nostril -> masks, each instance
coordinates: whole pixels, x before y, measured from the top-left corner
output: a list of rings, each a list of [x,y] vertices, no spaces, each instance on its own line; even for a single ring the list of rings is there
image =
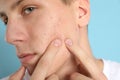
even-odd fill
[[[20,37],[18,35],[17,37],[13,36],[7,36],[6,38],[5,36],[5,41],[9,43],[10,44],[16,45],[24,41],[24,39],[20,39]]]
[[[14,17],[15,18],[12,17],[10,18],[9,19],[9,23],[7,24],[6,35],[6,39],[5,37],[6,42],[7,42],[14,45],[22,42],[26,40],[27,36],[26,38],[27,34],[26,29],[27,28],[23,27],[27,25],[23,25],[22,21],[19,19],[18,20],[16,16],[16,18]],[[18,26],[18,24],[19,24],[19,25]]]
[[[23,41],[24,40],[13,40],[9,42],[10,44],[15,45],[21,44]]]
[[[14,40],[12,43],[13,45],[17,45],[23,42],[23,40]]]
[[[8,30],[10,31],[7,31],[5,39],[6,41],[7,42],[11,44],[15,45],[22,42],[25,42],[27,38],[26,34],[21,30],[17,31],[19,30],[11,31],[13,30]]]

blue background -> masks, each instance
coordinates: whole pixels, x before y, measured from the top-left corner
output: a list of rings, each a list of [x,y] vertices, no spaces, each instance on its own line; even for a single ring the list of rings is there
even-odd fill
[[[120,29],[120,0],[91,0],[91,18],[89,26],[89,36],[91,47],[95,56],[98,58],[102,58],[111,60],[115,61],[120,62]],[[16,56],[15,53],[16,52],[14,47],[8,44],[4,41],[5,29],[6,29],[2,22],[0,22],[0,78],[3,77],[4,77],[15,71],[19,68],[20,64],[19,61]]]

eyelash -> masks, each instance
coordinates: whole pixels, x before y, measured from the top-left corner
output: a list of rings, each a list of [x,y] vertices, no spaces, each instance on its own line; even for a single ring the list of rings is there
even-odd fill
[[[22,10],[22,13],[25,17],[25,15],[29,15],[31,12],[35,10],[35,7],[27,7]],[[5,25],[7,25],[8,21],[8,20],[7,16],[3,16],[1,17]],[[29,10],[28,12],[26,11]]]
[[[36,8],[32,6],[33,7],[27,7],[23,9],[22,14],[24,15],[28,15],[36,9]]]
[[[6,26],[8,22],[8,18],[4,19],[4,23]]]
[[[5,25],[7,25],[8,19],[5,15],[3,16],[1,16],[1,18]]]

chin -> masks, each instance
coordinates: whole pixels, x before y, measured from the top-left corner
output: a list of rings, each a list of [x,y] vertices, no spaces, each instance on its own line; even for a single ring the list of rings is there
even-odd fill
[[[27,60],[23,62],[21,60],[21,64],[27,68],[29,67],[32,68],[35,66],[36,66],[37,63],[39,59],[37,56],[29,60]]]
[[[47,76],[49,76],[55,73],[59,70],[60,70],[60,67],[61,69],[64,64],[68,59],[70,54],[69,53],[66,49],[64,45],[61,49],[61,51],[60,49],[54,60],[51,67],[49,69]],[[36,56],[28,61],[22,62],[22,66],[23,65],[27,68],[31,75],[32,73],[35,69],[36,66],[40,59],[40,55],[38,56]]]
[[[25,68],[26,66],[26,68],[31,76],[33,72],[39,60],[40,59],[36,59],[32,60],[29,62],[24,63],[26,62],[23,63],[22,61],[21,63]]]

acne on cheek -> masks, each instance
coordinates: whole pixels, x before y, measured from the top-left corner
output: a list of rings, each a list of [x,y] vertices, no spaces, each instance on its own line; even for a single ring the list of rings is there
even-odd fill
[[[37,51],[40,53],[43,54],[51,42],[52,42],[53,39],[55,39],[55,36],[56,34],[53,34],[53,32],[51,33],[49,32],[47,33],[47,31],[42,33],[38,33],[42,35],[38,35],[38,37],[37,36],[35,41],[33,41],[34,47],[37,48]],[[36,47],[36,46],[38,46]],[[35,43],[35,44],[34,43]],[[35,49],[36,50],[36,49]]]

